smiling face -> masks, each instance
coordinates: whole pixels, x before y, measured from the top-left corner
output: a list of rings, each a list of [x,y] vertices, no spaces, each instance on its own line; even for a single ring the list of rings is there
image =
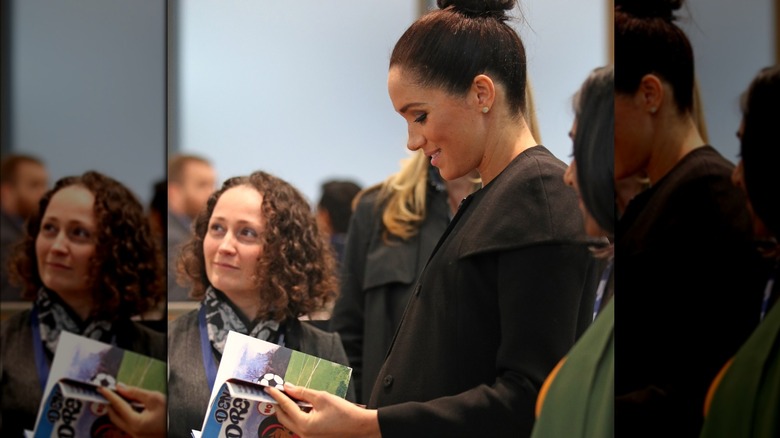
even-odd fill
[[[408,149],[415,151],[421,148],[424,153],[439,170],[442,177],[447,180],[452,180],[463,176],[480,166],[484,152],[484,147],[479,139],[484,137],[484,132],[479,121],[482,114],[477,108],[476,98],[471,90],[465,97],[454,96],[438,88],[421,87],[413,82],[411,77],[399,67],[391,67],[388,77],[388,91],[394,107],[408,123]]]
[[[91,261],[96,249],[96,224],[94,212],[94,196],[86,187],[76,185],[63,188],[53,195],[42,218],[40,230],[36,239],[36,254],[38,269],[43,285],[64,298],[89,296],[93,283],[91,272]]]
[[[262,237],[265,221],[262,214],[263,196],[251,186],[243,185],[226,190],[220,197],[214,208],[203,243],[206,271],[210,283],[233,300],[240,295],[258,295],[257,263],[263,252]]]

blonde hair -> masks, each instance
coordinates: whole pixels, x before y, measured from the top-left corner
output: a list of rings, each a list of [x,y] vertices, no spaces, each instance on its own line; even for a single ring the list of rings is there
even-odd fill
[[[384,226],[383,238],[386,242],[391,235],[406,240],[417,234],[420,225],[426,217],[426,197],[428,182],[429,161],[422,150],[418,150],[409,157],[401,160],[401,169],[380,184],[368,188],[356,196],[353,207],[366,192],[378,190],[377,204],[386,203],[382,215],[382,222]],[[526,78],[526,107],[524,113],[525,121],[536,141],[541,143],[541,137],[533,97],[530,80]],[[478,180],[474,180],[475,190],[479,188],[482,183]]]
[[[694,78],[692,114],[694,121],[702,139],[705,143],[709,144],[708,132],[703,107],[698,79]]]

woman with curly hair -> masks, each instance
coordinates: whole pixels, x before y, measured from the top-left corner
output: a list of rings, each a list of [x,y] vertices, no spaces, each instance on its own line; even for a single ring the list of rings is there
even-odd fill
[[[0,436],[21,436],[23,429],[33,429],[44,387],[61,332],[68,331],[162,360],[166,358],[165,336],[131,320],[133,316],[142,314],[164,298],[163,269],[161,253],[151,232],[143,208],[131,191],[114,179],[94,171],[88,171],[82,175],[62,178],[41,199],[38,213],[30,218],[26,225],[26,236],[18,245],[9,261],[12,279],[22,286],[24,296],[35,300],[32,309],[21,312],[2,322],[0,337],[2,416],[0,422]]]
[[[234,331],[346,365],[348,361],[339,337],[300,321],[299,317],[320,309],[334,300],[338,290],[334,270],[335,262],[328,243],[319,230],[309,204],[301,194],[287,182],[267,173],[259,171],[247,176],[230,178],[209,198],[206,209],[195,219],[193,237],[182,249],[178,265],[179,271],[192,285],[190,296],[202,300],[199,308],[176,319],[169,327],[169,393],[172,401],[169,405],[169,435],[188,436],[191,430],[201,427],[229,330]],[[350,388],[350,399],[354,390]]]

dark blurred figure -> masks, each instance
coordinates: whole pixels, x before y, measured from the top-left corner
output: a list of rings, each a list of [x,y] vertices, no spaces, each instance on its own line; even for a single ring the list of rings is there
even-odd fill
[[[190,300],[188,289],[177,283],[175,266],[180,246],[191,237],[191,222],[205,206],[209,196],[215,191],[216,175],[211,163],[205,158],[194,155],[175,155],[169,158],[168,167],[168,222],[167,226],[168,286],[168,301],[183,301]]]
[[[9,284],[7,263],[11,248],[23,237],[23,223],[38,210],[38,203],[48,186],[48,175],[45,166],[41,160],[29,155],[11,154],[2,158],[0,166],[0,274],[0,301],[22,301],[20,288]]]
[[[165,248],[166,234],[167,234],[165,229],[166,225],[167,199],[167,180],[161,180],[154,183],[152,198],[148,207],[148,215],[151,228],[154,235],[160,243],[160,248]]]
[[[152,197],[147,208],[147,216],[152,236],[157,241],[159,249],[163,255],[166,247],[166,239],[165,220],[167,208],[167,180],[160,180],[154,183]],[[165,332],[167,328],[166,309],[167,311],[167,300],[160,300],[156,305],[140,316],[139,323],[143,324],[155,330]]]
[[[746,193],[757,239],[763,242],[762,252],[772,270],[768,273],[761,307],[754,309],[761,319],[761,323],[739,350],[725,365],[711,386],[705,405],[705,421],[700,438],[722,438],[733,437],[774,438],[780,436],[780,418],[778,414],[780,406],[780,307],[777,303],[780,293],[780,243],[780,187],[777,183],[777,167],[780,162],[780,150],[776,126],[780,116],[780,64],[760,69],[742,97],[742,121],[737,135],[740,139],[740,160],[732,175],[732,181]]]
[[[329,180],[321,185],[321,196],[317,206],[317,221],[320,228],[329,237],[339,263],[343,258],[344,249],[348,227],[352,214],[352,202],[362,187],[350,180]]]

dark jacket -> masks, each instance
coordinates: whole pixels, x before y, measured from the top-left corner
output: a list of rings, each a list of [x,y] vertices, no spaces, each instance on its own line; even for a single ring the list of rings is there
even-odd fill
[[[576,193],[564,184],[562,178],[566,166],[542,146],[527,150],[514,159],[493,181],[465,200],[437,246],[421,275],[373,391],[368,407],[379,407],[378,420],[383,437],[474,436],[529,436],[533,425],[535,403],[540,386],[553,367],[568,351],[591,320],[596,270],[587,245]]]
[[[17,218],[12,217],[6,213],[0,210],[0,301],[23,301],[21,296],[22,288],[10,285],[8,262],[15,245],[24,238],[24,233],[22,225]]]
[[[707,388],[719,369],[737,350],[758,323],[761,303],[761,291],[767,276],[756,271],[763,266],[753,245],[751,224],[744,193],[731,182],[732,165],[710,146],[689,153],[665,176],[650,188],[633,198],[617,225],[616,240],[616,285],[622,292],[619,311],[616,315],[615,379],[616,405],[616,436],[648,437],[667,436],[698,436],[702,421],[702,407]]]
[[[406,241],[391,235],[387,243],[383,238],[382,214],[386,205],[377,203],[377,191],[368,192],[359,200],[352,217],[346,242],[346,256],[342,264],[341,293],[333,311],[330,329],[340,334],[348,358],[353,367],[353,377],[356,387],[359,403],[366,403],[400,321],[415,281],[433,249],[449,223],[449,207],[446,193],[429,185],[426,195],[426,215],[417,233]]]
[[[168,407],[169,420],[168,435],[172,437],[189,437],[192,430],[200,430],[204,420],[212,389],[208,385],[202,357],[197,309],[179,317],[169,324],[168,341],[169,348]],[[349,365],[338,334],[325,332],[307,323],[296,319],[284,322],[285,347],[344,365]],[[354,386],[350,384],[347,400],[354,400]],[[219,362],[215,356],[215,363],[219,366]]]
[[[41,400],[43,396],[34,360],[33,337],[30,321],[32,311],[26,310],[9,317],[0,324],[0,361],[2,365],[0,383],[0,392],[2,403],[2,415],[0,419],[0,437],[21,437],[23,429],[33,429]],[[161,360],[166,361],[166,344],[165,335],[131,321],[127,320],[113,323],[116,336],[116,345],[121,348]]]
[[[177,279],[177,263],[181,246],[188,242],[191,238],[192,232],[189,227],[189,224],[185,223],[183,219],[169,212],[167,219],[167,248],[168,272],[167,276],[168,284],[168,301],[194,301],[189,296],[189,288],[178,284]]]

